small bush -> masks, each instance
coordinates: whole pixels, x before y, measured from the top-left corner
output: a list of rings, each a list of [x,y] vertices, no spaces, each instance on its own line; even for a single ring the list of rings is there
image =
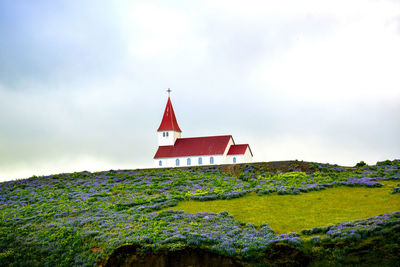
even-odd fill
[[[361,161],[354,166],[359,168],[360,167],[362,167],[368,165],[363,161]]]

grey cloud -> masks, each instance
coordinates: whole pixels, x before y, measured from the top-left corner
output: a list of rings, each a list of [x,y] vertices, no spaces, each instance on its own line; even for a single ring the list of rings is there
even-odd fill
[[[126,166],[150,166],[157,145],[156,130],[161,119],[167,96],[165,90],[171,86],[173,104],[184,137],[225,134],[232,134],[237,143],[250,143],[256,158],[266,150],[271,157],[257,160],[274,160],[274,152],[264,145],[272,140],[281,141],[281,136],[288,136],[301,145],[312,143],[313,138],[326,141],[328,148],[341,147],[335,153],[351,152],[355,155],[369,151],[363,160],[381,155],[394,155],[400,151],[398,135],[400,128],[400,103],[398,98],[391,102],[360,97],[344,101],[329,101],[329,96],[318,95],[315,99],[299,99],[274,87],[266,87],[251,81],[249,77],[254,69],[278,59],[304,36],[309,40],[323,39],[336,30],[336,18],[308,15],[292,18],[237,18],[215,13],[200,5],[199,10],[185,5],[185,12],[192,15],[194,24],[189,41],[177,53],[159,57],[132,55],[123,32],[119,26],[112,5],[101,3],[93,5],[66,1],[42,5],[25,1],[25,12],[20,4],[0,4],[0,33],[9,39],[0,38],[0,141],[0,173],[18,167],[23,162],[28,170],[40,164],[51,166],[56,159],[72,159],[85,155]],[[190,47],[198,41],[208,45]],[[290,155],[302,155],[300,150]],[[329,155],[330,151],[323,151],[324,155]]]
[[[72,79],[82,78],[83,72],[86,77],[103,75],[108,73],[112,73],[119,70],[119,65],[123,58],[121,52],[125,50],[120,32],[112,16],[108,15],[113,6],[92,5],[85,8],[80,8],[68,1],[53,2],[43,5],[26,1],[3,4],[0,12],[1,22],[0,31],[2,35],[0,46],[0,81],[10,88],[19,89],[21,80],[48,80],[52,82],[61,80],[65,82]]]

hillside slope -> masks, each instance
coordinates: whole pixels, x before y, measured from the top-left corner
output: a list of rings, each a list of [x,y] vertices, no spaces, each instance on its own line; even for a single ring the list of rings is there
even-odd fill
[[[94,173],[86,172],[52,175],[0,183],[0,266],[91,265],[149,264],[143,259],[152,259],[154,265],[171,264],[171,259],[181,254],[181,263],[175,261],[174,266],[189,264],[194,266],[207,264],[193,262],[189,260],[207,258],[210,264],[228,265],[309,264],[363,263],[364,258],[369,263],[376,261],[387,265],[399,260],[400,211],[351,223],[302,231],[301,233],[277,234],[267,225],[256,225],[238,221],[226,212],[189,214],[181,211],[170,211],[156,212],[186,200],[206,201],[238,198],[253,193],[260,195],[271,194],[300,194],[332,187],[345,186],[379,188],[382,180],[400,180],[400,160],[381,162],[374,166],[344,167],[333,165],[296,161],[196,167],[191,168],[107,171]],[[377,255],[362,256],[371,252],[370,247],[379,247]]]

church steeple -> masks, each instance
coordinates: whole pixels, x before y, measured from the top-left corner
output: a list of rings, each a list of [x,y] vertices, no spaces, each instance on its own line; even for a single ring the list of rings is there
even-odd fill
[[[182,132],[178,125],[174,111],[170,98],[170,96],[168,96],[168,100],[161,123],[157,131],[159,132],[164,131],[173,131]],[[169,87],[167,91],[169,95],[171,91]]]
[[[159,127],[157,131],[158,133],[158,140],[159,146],[173,146],[175,143],[176,139],[181,138],[181,130],[179,127],[170,98],[170,94],[171,90],[168,88],[167,93],[168,91],[168,100],[165,109],[163,117]]]

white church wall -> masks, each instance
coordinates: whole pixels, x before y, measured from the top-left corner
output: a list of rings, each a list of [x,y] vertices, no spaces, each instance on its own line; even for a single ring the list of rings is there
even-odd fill
[[[224,155],[217,155],[212,157],[214,157],[214,164],[211,164],[210,161],[210,157],[207,157],[206,164],[203,165],[211,165],[220,164],[224,164],[225,160],[226,160],[226,156]]]
[[[232,159],[236,158],[236,163],[247,163],[252,162],[252,156],[250,152],[249,147],[247,147],[245,153],[243,154],[235,155],[231,155],[227,156],[227,163],[230,164],[234,164],[234,160]]]
[[[243,163],[247,163],[252,162],[252,158],[253,158],[249,148],[248,146],[247,148],[244,155],[243,162]]]
[[[167,146],[174,145],[175,142],[177,138],[181,138],[181,133],[176,131],[159,131],[161,132],[157,132],[159,146]],[[164,135],[165,133],[165,137]]]
[[[234,164],[233,158],[236,158],[236,163],[248,163],[252,162],[252,156],[248,147],[243,155],[231,155],[227,156],[221,155],[213,155],[214,160],[213,164],[210,163],[210,155],[204,156],[181,157],[177,158],[168,158],[154,159],[154,168],[177,167],[198,166],[203,165],[230,164]],[[176,159],[179,159],[179,166],[176,166]],[[190,165],[187,164],[187,159],[190,158]],[[202,158],[202,164],[199,164],[199,158]],[[161,167],[159,164],[160,160],[162,163]]]
[[[222,155],[209,155],[205,156],[196,156],[186,157],[170,158],[166,158],[154,159],[153,165],[157,168],[174,167],[179,167],[196,166],[207,165],[224,164],[225,160],[226,157]],[[176,166],[176,159],[179,159],[179,166]],[[214,163],[210,163],[210,158],[213,157]],[[199,158],[202,158],[202,164],[199,164]],[[188,157],[190,160],[190,164],[189,166],[187,161]],[[160,160],[162,163],[162,165],[159,164]]]
[[[234,145],[234,142],[232,137],[231,137],[225,150],[221,159],[223,161],[219,164],[226,164],[230,162],[228,162],[227,153],[228,153],[231,146],[232,145]]]
[[[156,168],[161,168],[165,167],[166,161],[163,159],[154,159],[153,162],[153,167]],[[161,160],[161,164],[160,166],[160,162]]]
[[[243,160],[244,156],[242,155],[231,155],[227,156],[227,162],[228,164],[243,163]],[[236,158],[236,162],[234,162],[234,158]]]

